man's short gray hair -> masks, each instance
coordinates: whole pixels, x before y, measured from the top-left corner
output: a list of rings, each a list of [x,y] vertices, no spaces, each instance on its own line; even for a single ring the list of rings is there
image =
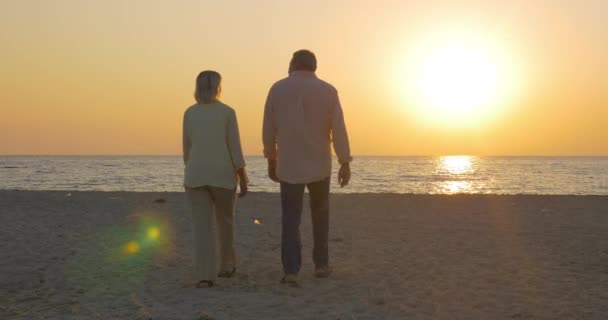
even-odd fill
[[[200,103],[210,103],[215,101],[219,96],[221,88],[220,89],[222,79],[220,74],[216,71],[206,70],[199,74],[196,80],[196,86],[194,95],[197,102]]]

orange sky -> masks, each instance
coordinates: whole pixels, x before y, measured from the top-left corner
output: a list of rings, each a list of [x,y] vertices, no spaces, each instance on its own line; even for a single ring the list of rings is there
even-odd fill
[[[355,155],[430,155],[453,154],[498,155],[608,155],[608,27],[608,1],[602,1],[502,1],[337,1],[309,0],[304,7],[288,1],[48,1],[8,1],[0,2],[0,41],[2,48],[0,63],[0,154],[179,154],[181,150],[181,116],[191,103],[195,76],[203,69],[218,70],[224,77],[222,100],[237,110],[245,154],[261,154],[261,118],[266,93],[273,82],[285,76],[291,52],[307,47],[318,55],[319,76],[335,85],[339,90]],[[410,60],[409,52],[416,49],[424,37],[456,28],[467,28],[499,43],[518,71],[519,91],[500,103],[504,105],[498,114],[467,127],[432,125],[418,116],[417,107],[403,97],[407,84],[400,81],[410,70],[397,68]]]

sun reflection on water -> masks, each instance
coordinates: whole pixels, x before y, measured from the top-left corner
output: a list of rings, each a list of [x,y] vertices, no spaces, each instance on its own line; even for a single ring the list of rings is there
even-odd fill
[[[473,171],[473,157],[469,156],[444,156],[440,158],[440,168],[442,171],[446,171],[451,174],[463,174],[468,173]]]
[[[475,174],[474,159],[472,156],[444,156],[439,158],[437,169],[437,172],[442,176],[447,176],[446,179],[438,183],[436,190],[439,193],[449,194],[464,193],[473,193],[475,192],[473,184],[469,179],[471,178],[471,174]]]
[[[452,194],[459,193],[471,192],[472,190],[472,185],[470,182],[466,181],[449,181],[442,183],[442,193]]]

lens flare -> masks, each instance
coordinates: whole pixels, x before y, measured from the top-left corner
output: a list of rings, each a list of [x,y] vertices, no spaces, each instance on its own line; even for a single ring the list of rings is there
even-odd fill
[[[261,224],[261,221],[258,219],[254,219],[254,224],[259,225]]]
[[[151,227],[147,230],[147,234],[148,238],[155,240],[157,240],[160,236],[160,231],[158,227]]]
[[[145,281],[149,271],[153,266],[173,259],[175,250],[175,235],[167,214],[150,211],[140,211],[128,216],[127,222],[114,225],[94,233],[78,244],[78,253],[66,262],[65,271],[67,281],[76,288],[101,288],[110,292],[110,296],[117,297],[127,296],[132,292],[132,288],[141,284]],[[99,291],[90,291],[91,297],[96,298]]]
[[[129,254],[133,254],[137,253],[140,249],[140,247],[138,243],[134,241],[129,241],[125,246],[125,252]]]

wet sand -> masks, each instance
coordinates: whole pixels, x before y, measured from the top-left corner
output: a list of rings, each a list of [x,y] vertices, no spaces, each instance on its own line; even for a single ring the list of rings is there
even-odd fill
[[[330,258],[336,272],[328,279],[315,279],[312,274],[312,239],[309,211],[305,210],[302,225],[304,245],[300,289],[281,286],[279,194],[258,193],[249,195],[238,203],[236,222],[239,263],[236,278],[220,280],[215,288],[197,289],[192,287],[192,226],[182,193],[74,192],[0,191],[0,319],[608,319],[608,196],[541,196],[356,194],[332,196]]]

